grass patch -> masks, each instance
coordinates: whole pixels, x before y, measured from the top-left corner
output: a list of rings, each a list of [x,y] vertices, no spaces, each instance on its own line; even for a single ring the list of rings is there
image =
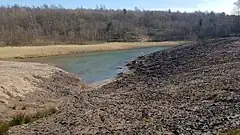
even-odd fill
[[[164,42],[134,42],[126,43],[128,42],[121,43],[115,42],[117,43],[108,43],[92,45],[59,45],[39,46],[34,46],[14,47],[0,47],[0,59],[9,59],[13,58],[18,59],[31,58],[40,57],[53,56],[70,54],[81,53],[92,52],[107,51],[120,50],[124,50],[136,48],[151,47],[155,46],[166,47],[170,47],[186,43],[189,41],[166,41]]]
[[[9,127],[10,127],[8,122],[0,121],[0,135],[4,135],[9,129]]]
[[[18,114],[12,118],[13,119],[9,122],[9,126],[21,125],[25,124],[25,119],[26,115],[22,113],[20,113]]]
[[[0,135],[5,135],[9,129],[11,127],[19,125],[27,124],[35,121],[42,118],[53,115],[53,114],[57,113],[58,109],[56,108],[51,108],[47,109],[44,110],[40,111],[39,111],[36,113],[31,115],[23,113],[20,113],[15,116],[9,121],[0,121]]]
[[[152,118],[143,118],[143,122],[147,124],[148,124],[153,122]]]
[[[240,129],[234,129],[236,130],[232,130],[228,132],[219,134],[220,135],[240,135]]]

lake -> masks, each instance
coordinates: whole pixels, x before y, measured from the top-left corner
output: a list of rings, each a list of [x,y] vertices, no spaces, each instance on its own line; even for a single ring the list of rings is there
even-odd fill
[[[148,48],[140,48],[128,50],[115,51],[105,52],[97,52],[81,54],[68,55],[60,56],[45,57],[39,58],[24,59],[23,61],[35,62],[46,63],[56,66],[64,70],[74,74],[78,75],[87,83],[94,83],[98,82],[115,77],[116,77],[118,73],[122,72],[127,62],[132,60],[141,55],[150,53],[166,49],[169,47],[150,47]],[[122,69],[119,68],[122,67]]]

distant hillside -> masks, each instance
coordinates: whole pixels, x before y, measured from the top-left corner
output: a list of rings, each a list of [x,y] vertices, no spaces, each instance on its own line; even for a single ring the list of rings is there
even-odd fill
[[[0,46],[11,45],[32,45],[55,44],[82,44],[92,42],[112,42],[116,41],[120,42],[133,41],[153,41],[176,40],[188,40],[202,38],[208,38],[234,36],[239,35],[240,31],[240,17],[227,15],[223,13],[217,14],[212,12],[210,13],[197,12],[193,13],[185,13],[166,11],[143,11],[137,10],[133,11],[129,11],[125,9],[121,10],[110,10],[102,8],[98,9],[65,9],[61,7],[44,5],[40,7],[23,7],[15,5],[11,7],[0,7]]]

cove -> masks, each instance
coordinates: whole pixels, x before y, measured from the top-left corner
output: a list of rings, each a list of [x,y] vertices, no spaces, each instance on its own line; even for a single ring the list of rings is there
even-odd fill
[[[132,60],[141,55],[150,53],[166,49],[169,47],[150,47],[148,48],[140,48],[128,50],[115,51],[105,52],[98,52],[79,54],[69,55],[59,56],[45,57],[39,58],[25,59],[22,61],[34,62],[47,63],[58,67],[66,71],[77,75],[82,78],[85,82],[89,84],[98,82],[115,77],[116,77],[118,73],[122,72],[127,62]]]

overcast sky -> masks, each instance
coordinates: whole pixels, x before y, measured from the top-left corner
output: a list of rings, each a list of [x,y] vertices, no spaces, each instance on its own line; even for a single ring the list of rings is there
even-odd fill
[[[238,0],[0,0],[0,4],[3,5],[11,5],[15,4],[32,6],[32,5],[53,4],[57,5],[59,4],[66,8],[75,8],[79,7],[90,8],[95,8],[97,4],[98,5],[102,4],[106,6],[107,8],[120,9],[125,8],[130,9],[134,9],[134,7],[137,7],[141,9],[158,10],[166,10],[171,9],[175,11],[177,10],[182,11],[192,12],[193,11],[207,11],[224,12],[230,15],[233,8],[233,3]]]

